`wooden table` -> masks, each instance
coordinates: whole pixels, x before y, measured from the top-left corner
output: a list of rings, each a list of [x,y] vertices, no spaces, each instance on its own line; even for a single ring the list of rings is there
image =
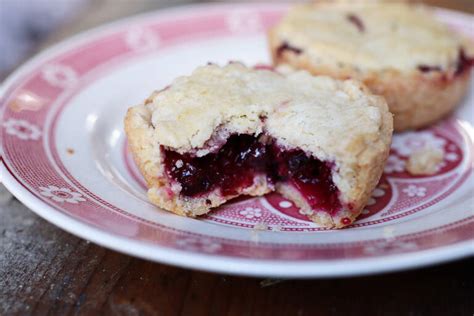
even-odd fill
[[[106,314],[131,315],[350,315],[474,315],[474,258],[428,268],[369,277],[316,280],[267,280],[221,275],[192,271],[149,262],[111,251],[75,237],[49,224],[30,211],[19,202],[14,199],[0,206],[0,315],[18,314],[53,315],[99,315]],[[46,43],[51,43],[90,26],[128,14],[186,1],[123,0],[119,1],[99,0],[80,19],[63,29]],[[452,7],[472,12],[474,4],[472,0],[456,1],[429,1],[438,4],[447,4]]]

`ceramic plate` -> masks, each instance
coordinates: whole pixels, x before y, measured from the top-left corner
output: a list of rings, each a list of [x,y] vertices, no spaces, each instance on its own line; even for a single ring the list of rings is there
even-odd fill
[[[239,60],[249,65],[269,62],[264,31],[277,22],[287,9],[287,5],[263,4],[232,4],[183,7],[135,17],[82,34],[52,48],[24,65],[3,84],[1,104],[1,180],[14,195],[40,216],[69,232],[114,250],[155,261],[191,268],[234,274],[282,277],[319,277],[366,274],[421,266],[474,254],[473,165],[473,130],[474,88],[471,83],[470,93],[453,116],[430,128],[396,135],[384,175],[362,215],[352,226],[342,230],[325,230],[306,219],[292,203],[275,194],[259,198],[238,199],[199,219],[183,218],[155,208],[147,200],[143,181],[127,150],[123,129],[123,118],[127,108],[142,101],[154,90],[163,88],[177,76],[188,74],[197,66],[212,62],[224,64],[231,60]],[[407,157],[415,150],[426,145],[442,150],[445,157],[434,176],[411,177],[405,170]],[[469,32],[474,22],[472,16],[438,9],[438,17],[458,31]]]

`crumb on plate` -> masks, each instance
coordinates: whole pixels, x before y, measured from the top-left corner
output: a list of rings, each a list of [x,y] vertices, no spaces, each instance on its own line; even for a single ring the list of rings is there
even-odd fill
[[[426,147],[411,154],[408,160],[406,168],[409,173],[413,175],[430,175],[435,174],[439,170],[440,164],[443,160],[443,152],[442,150],[430,147]]]

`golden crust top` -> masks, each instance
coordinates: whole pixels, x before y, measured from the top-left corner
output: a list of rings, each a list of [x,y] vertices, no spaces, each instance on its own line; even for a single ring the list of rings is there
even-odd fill
[[[428,7],[419,5],[393,2],[377,2],[363,1],[355,4],[346,2],[305,4],[294,7],[284,19],[271,31],[276,40],[287,43],[293,47],[303,50],[320,64],[335,67],[350,67],[360,72],[386,70],[411,71],[420,66],[429,67],[434,67],[444,70],[456,67],[460,46],[469,51],[473,48],[463,44],[464,40],[443,24],[437,21]]]

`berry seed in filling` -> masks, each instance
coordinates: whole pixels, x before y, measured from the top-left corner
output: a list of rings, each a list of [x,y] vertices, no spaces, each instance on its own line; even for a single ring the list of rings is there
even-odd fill
[[[192,217],[204,214],[231,199],[241,195],[260,196],[275,190],[293,201],[309,218],[325,227],[343,227],[351,224],[362,211],[381,175],[388,152],[392,133],[392,117],[383,98],[372,95],[364,86],[351,80],[341,81],[325,77],[315,77],[306,72],[282,74],[272,70],[248,68],[239,63],[231,63],[224,67],[210,65],[198,68],[191,76],[177,78],[167,89],[154,94],[143,104],[130,108],[125,119],[125,128],[134,157],[148,183],[150,200],[158,206],[174,213]]]

